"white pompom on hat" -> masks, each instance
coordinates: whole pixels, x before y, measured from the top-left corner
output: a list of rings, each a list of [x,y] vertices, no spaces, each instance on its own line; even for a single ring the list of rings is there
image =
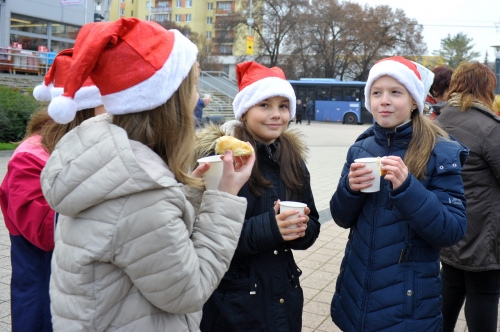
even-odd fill
[[[428,90],[432,84],[433,78],[434,76],[431,71],[426,68],[400,56],[396,56],[387,58],[377,61],[373,67],[371,68],[365,88],[365,106],[367,110],[371,112],[370,95],[371,86],[379,78],[386,75],[395,79],[407,89],[416,103],[420,113],[423,114],[424,107],[424,103]]]
[[[44,77],[44,82],[36,87],[33,92],[35,99],[42,101],[49,101],[58,96],[62,95],[65,82],[68,78],[70,68],[72,64],[73,48],[61,51],[55,58],[52,65]],[[76,111],[98,107],[103,104],[99,90],[93,83],[90,78],[87,78],[75,95],[74,103],[76,104]],[[55,112],[52,108],[51,116],[57,123],[68,123],[74,119],[74,114],[68,113],[67,115],[63,110]],[[71,110],[75,108],[72,102]]]
[[[89,76],[100,91],[103,104],[107,112],[115,115],[141,112],[153,109],[165,103],[179,87],[182,82],[188,75],[196,60],[198,50],[196,46],[177,30],[167,30],[155,22],[145,21],[133,18],[127,18],[111,22],[91,23],[83,26],[76,39],[73,56],[73,63],[69,71],[62,95],[52,99],[48,110],[50,115],[57,114],[58,118],[66,120],[75,115],[74,105],[70,102],[77,97],[77,92]]]
[[[236,65],[236,71],[239,91],[233,102],[233,109],[236,119],[240,120],[243,114],[258,103],[269,98],[279,96],[284,97],[289,99],[290,120],[295,116],[296,108],[296,98],[295,93],[291,85],[287,80],[282,70],[277,67],[268,68],[255,62],[245,62]]]

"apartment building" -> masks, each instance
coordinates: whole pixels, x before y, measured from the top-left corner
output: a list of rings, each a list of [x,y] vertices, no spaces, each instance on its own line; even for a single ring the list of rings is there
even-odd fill
[[[235,31],[235,29],[227,29],[225,21],[230,20],[235,11],[241,9],[241,0],[117,0],[112,0],[109,9],[109,20],[113,21],[125,17],[132,17],[159,22],[170,21],[182,26],[187,26],[193,31],[211,41],[210,53],[217,61],[223,65],[224,71],[230,75],[235,76],[235,66],[246,54],[246,36],[249,30],[245,27],[241,27]]]

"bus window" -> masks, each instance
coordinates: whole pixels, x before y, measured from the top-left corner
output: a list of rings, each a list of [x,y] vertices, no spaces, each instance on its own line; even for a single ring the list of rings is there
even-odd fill
[[[311,98],[309,99],[313,101],[314,101],[316,96],[316,90],[315,88],[312,88],[308,89],[308,91],[307,97]]]
[[[298,91],[297,99],[300,99],[304,105],[305,101],[305,100],[307,96],[307,89],[305,88],[299,88]]]
[[[320,88],[322,87],[318,88],[317,93],[316,100],[329,100],[329,94],[326,88]]]
[[[343,88],[339,86],[335,86],[331,87],[331,100],[334,101],[341,101],[343,100],[342,96],[342,92]]]
[[[354,101],[359,102],[361,98],[360,94],[360,90],[359,87],[345,87],[344,90],[344,100],[347,101]]]

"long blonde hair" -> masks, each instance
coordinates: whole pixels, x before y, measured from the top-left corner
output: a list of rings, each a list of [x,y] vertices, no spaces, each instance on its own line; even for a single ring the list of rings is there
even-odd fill
[[[428,118],[419,114],[418,110],[414,110],[411,116],[413,124],[413,134],[405,156],[404,161],[410,173],[411,173],[419,180],[425,179],[425,174],[431,153],[437,141],[439,136],[449,139],[449,135],[445,131],[435,124]]]
[[[126,131],[130,139],[138,141],[146,145],[162,158],[174,175],[177,181],[199,189],[203,188],[203,183],[201,179],[192,177],[189,173],[194,151],[195,133],[194,111],[191,104],[193,89],[196,81],[198,66],[194,65],[177,90],[165,103],[149,111],[119,115],[114,115],[112,122]]]

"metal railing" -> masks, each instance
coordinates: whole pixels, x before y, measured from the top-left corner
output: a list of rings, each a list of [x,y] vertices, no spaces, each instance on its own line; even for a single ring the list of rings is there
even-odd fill
[[[7,47],[8,48],[0,48],[0,71],[7,71],[12,74],[23,73],[33,73],[39,75],[44,75],[50,67],[56,55],[56,52],[40,52]]]

